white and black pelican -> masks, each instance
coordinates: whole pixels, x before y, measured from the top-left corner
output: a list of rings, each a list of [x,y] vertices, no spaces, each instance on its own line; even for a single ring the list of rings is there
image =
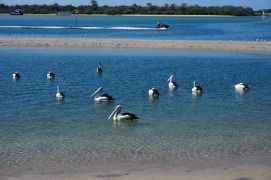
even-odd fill
[[[62,92],[61,93],[60,88],[58,84],[57,89],[56,98],[59,99],[63,99],[65,97],[64,92]]]
[[[106,102],[114,100],[114,98],[106,93],[104,94],[100,94],[103,92],[103,88],[101,87],[100,87],[89,97],[94,97],[92,96],[96,95],[94,99],[96,102],[103,102],[107,101]]]
[[[149,96],[154,97],[159,97],[160,94],[158,90],[154,88],[151,88],[148,92]]]
[[[195,93],[202,93],[203,90],[201,86],[195,84],[197,83],[194,81],[194,85],[192,89],[192,92]]]
[[[173,74],[171,74],[168,80],[169,83],[168,84],[169,89],[171,89],[172,90],[177,88],[178,86],[176,82],[174,81],[173,80]]]
[[[49,71],[47,74],[47,79],[54,79],[55,75],[53,72]]]
[[[139,119],[135,114],[126,112],[124,113],[120,113],[121,111],[121,107],[122,106],[118,105],[108,118],[108,120],[112,118],[113,115],[113,120],[116,121],[133,121]]]
[[[20,79],[20,75],[17,71],[13,73],[13,79],[16,80]]]
[[[247,85],[243,83],[239,83],[239,84],[234,85],[236,91],[242,91],[240,92],[244,91],[249,90],[249,89],[248,85]]]
[[[103,71],[102,66],[100,61],[96,70],[97,73],[102,73]]]

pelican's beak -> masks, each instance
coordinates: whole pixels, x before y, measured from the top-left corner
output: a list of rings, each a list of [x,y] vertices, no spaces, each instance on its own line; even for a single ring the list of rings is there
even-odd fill
[[[117,109],[116,107],[115,109],[110,115],[108,118],[108,120],[112,118],[112,116],[116,113]]]
[[[98,88],[90,97],[90,98],[97,94],[100,90],[100,88]]]
[[[169,81],[167,82],[172,81],[173,77],[173,75],[170,75],[169,79],[166,81]]]

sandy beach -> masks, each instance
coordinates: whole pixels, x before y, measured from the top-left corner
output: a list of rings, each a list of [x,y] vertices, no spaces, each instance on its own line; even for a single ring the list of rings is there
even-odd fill
[[[224,165],[220,167],[200,168],[195,170],[188,167],[174,168],[153,168],[137,171],[128,171],[124,170],[110,171],[104,171],[92,173],[84,172],[77,173],[57,171],[49,173],[32,173],[21,175],[9,176],[3,177],[3,180],[67,180],[108,180],[112,179],[117,180],[139,180],[137,179],[146,180],[271,180],[271,166],[259,164],[242,164],[234,166],[230,165]]]
[[[98,39],[76,38],[41,38],[19,37],[0,37],[0,46],[13,46],[36,47],[86,47],[105,48],[103,47],[112,48],[168,48],[177,49],[200,50],[218,50],[235,51],[258,52],[271,52],[271,41],[222,41],[216,40],[212,41],[206,40],[145,40],[121,39]]]

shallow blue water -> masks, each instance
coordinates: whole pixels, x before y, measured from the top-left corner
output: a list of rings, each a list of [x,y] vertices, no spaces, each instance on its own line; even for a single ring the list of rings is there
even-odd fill
[[[0,16],[0,36],[54,37],[101,38],[125,38],[148,39],[166,39],[217,40],[271,40],[271,18],[267,17],[263,22],[260,17],[179,17],[138,17],[116,16],[79,16],[77,24],[75,21],[75,17],[71,16]],[[163,22],[170,25],[170,30],[157,30],[154,28],[157,22]]]
[[[125,162],[129,164],[137,163],[141,164],[156,163],[181,162],[185,160],[217,160],[235,158],[245,158],[253,156],[269,155],[271,151],[271,98],[270,94],[271,84],[270,80],[271,54],[252,54],[246,53],[189,51],[171,50],[113,49],[39,48],[0,48],[0,82],[0,168],[5,172],[22,169],[29,169],[54,167],[69,168],[87,168],[121,163]],[[135,124],[115,124],[107,118],[118,104],[122,105],[123,111],[133,112],[139,116],[140,120]],[[108,104],[96,104],[89,96],[99,86],[103,87],[105,91],[113,96],[117,100]],[[168,90],[167,79],[170,73],[174,73],[175,78],[180,87],[174,92]],[[234,91],[233,85],[240,82],[246,82],[251,88],[248,92],[241,94]],[[200,96],[192,95],[191,90],[194,79],[204,88],[204,93]],[[153,100],[148,98],[148,91],[152,86],[159,89],[161,94],[160,98]],[[64,101],[56,101],[55,96],[57,83],[67,95]],[[94,72],[99,61],[104,65],[104,73],[100,76]],[[46,79],[46,73],[50,70],[56,73],[56,79],[50,81]],[[20,72],[22,80],[12,81],[12,74],[15,70]]]

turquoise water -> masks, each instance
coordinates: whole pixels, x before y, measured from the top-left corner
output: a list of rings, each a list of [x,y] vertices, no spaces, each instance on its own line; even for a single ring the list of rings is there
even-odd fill
[[[211,40],[267,40],[271,40],[271,18],[267,17],[263,22],[261,17],[253,16],[255,17],[173,17],[169,16],[157,17],[138,17],[116,16],[79,16],[77,24],[75,21],[75,17],[71,16],[0,16],[0,36],[54,37],[66,37],[89,38],[107,38],[150,39],[170,39]],[[163,22],[170,25],[170,30],[165,31],[156,29],[154,28],[157,22]]]
[[[114,166],[124,163],[145,165],[149,164],[204,160],[240,159],[255,156],[265,156],[271,154],[271,98],[270,94],[271,84],[270,80],[271,54],[262,54],[223,52],[137,49],[53,48],[0,48],[0,82],[0,174],[9,172],[51,168],[66,168],[70,169],[102,167],[110,164]],[[123,111],[134,112],[140,119],[137,124],[115,124],[107,118],[118,104],[122,105]],[[105,91],[113,96],[117,100],[108,104],[97,104],[89,95],[99,86],[103,87]],[[170,73],[174,73],[175,78],[180,87],[175,91],[169,91],[166,82]],[[233,85],[240,82],[245,82],[250,86],[250,90],[243,94],[234,91]],[[195,79],[203,88],[204,92],[201,96],[192,96],[191,89]],[[56,101],[55,96],[57,83],[67,95],[64,101]],[[160,90],[161,96],[154,100],[148,98],[148,91],[153,86]],[[104,65],[104,73],[100,76],[94,72],[99,61]],[[56,79],[50,81],[46,79],[46,73],[50,70],[56,73]],[[21,73],[21,79],[17,81],[12,81],[12,73],[17,70]]]

